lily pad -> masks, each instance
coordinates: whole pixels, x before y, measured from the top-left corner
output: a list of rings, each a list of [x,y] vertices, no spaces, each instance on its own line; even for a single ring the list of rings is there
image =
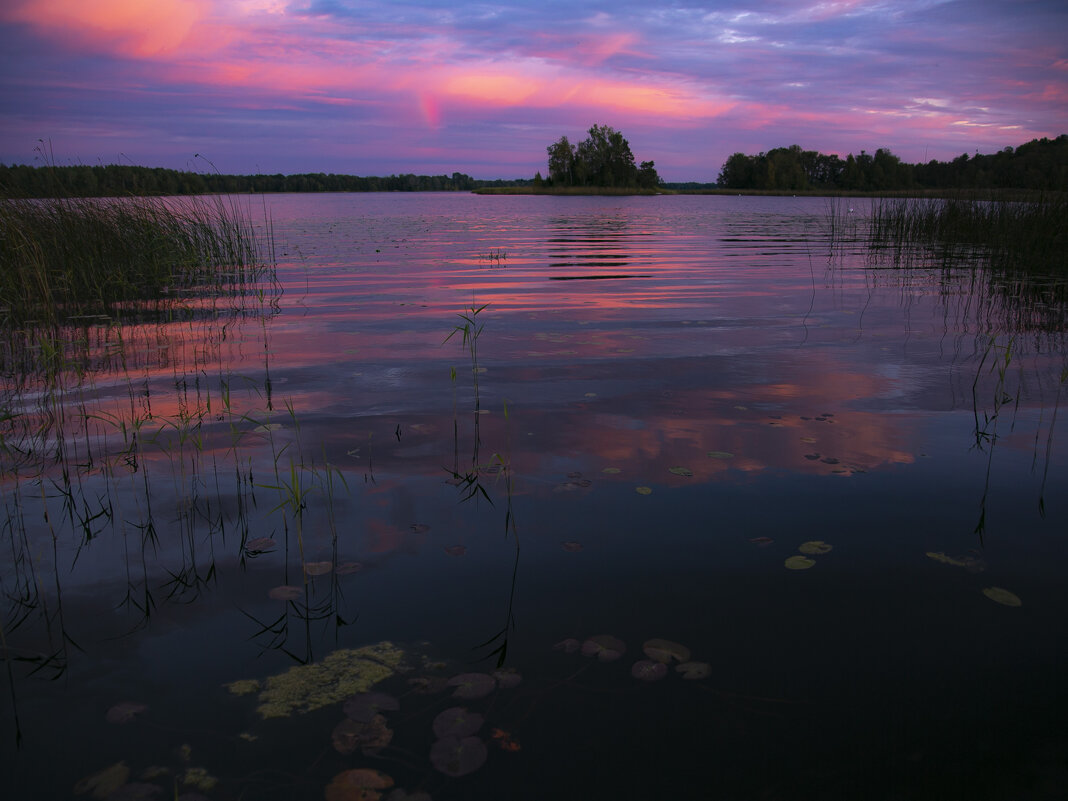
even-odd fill
[[[492,692],[496,687],[496,680],[490,675],[483,673],[466,673],[455,676],[448,681],[448,685],[457,687],[452,696],[470,700],[484,697]]]
[[[717,451],[708,451],[707,456],[712,458],[724,460],[733,458],[734,454],[729,452],[721,451]],[[744,407],[735,407],[740,409],[744,409]]]
[[[482,740],[473,736],[463,738],[451,737],[441,738],[432,745],[430,753],[430,759],[433,766],[441,772],[451,777],[459,777],[472,773],[484,764],[488,755],[486,747]]]
[[[679,466],[669,468],[669,472],[673,474],[685,477],[691,477],[695,474],[691,470],[685,467]]]
[[[346,700],[343,705],[343,711],[348,718],[363,723],[371,721],[380,711],[395,711],[400,709],[400,702],[392,696],[384,693],[370,692],[363,692],[355,694]]]
[[[800,555],[795,555],[786,559],[784,564],[787,569],[794,570],[802,570],[810,568],[815,565],[815,561]]]
[[[651,487],[645,486],[639,486],[635,488],[637,493],[643,495],[650,495],[653,491]]]
[[[302,588],[290,585],[283,585],[271,589],[268,593],[269,597],[276,600],[295,600],[300,598],[305,594]]]
[[[352,754],[356,749],[362,749],[365,755],[370,755],[387,746],[392,740],[393,732],[388,726],[385,718],[381,715],[375,715],[369,722],[359,722],[347,717],[336,726],[332,734],[332,742],[335,750],[344,755]]]
[[[471,736],[480,729],[484,722],[484,717],[480,714],[471,712],[463,707],[454,707],[445,710],[437,715],[433,722],[433,731],[438,738],[452,737],[461,738]]]
[[[656,681],[664,678],[667,674],[667,666],[662,662],[650,660],[640,660],[632,666],[631,673],[633,677],[643,681]]]
[[[147,705],[131,702],[122,702],[109,708],[105,716],[106,720],[111,723],[126,723],[131,721],[139,714],[147,710]]]
[[[1000,604],[1012,607],[1018,607],[1022,606],[1022,602],[1020,598],[1010,591],[999,587],[989,587],[983,589],[982,592],[987,598]]]
[[[307,562],[304,567],[306,574],[310,576],[317,576],[329,574],[333,569],[333,564],[329,561],[317,561],[315,562]]]
[[[393,779],[387,775],[373,769],[353,769],[337,774],[325,790],[326,801],[376,801],[381,797],[377,790],[391,787],[394,783]]]
[[[760,537],[750,538],[749,542],[753,543],[761,547],[767,546],[773,543],[775,541],[773,539],[765,536],[758,536]]]
[[[581,543],[574,541],[566,541],[561,543],[563,550],[570,552],[578,552],[584,549]]]
[[[687,662],[690,658],[690,649],[678,643],[662,639],[650,639],[643,644],[642,649],[644,654],[650,659],[657,662],[669,663],[673,660],[680,662]]]
[[[681,673],[683,679],[692,680],[704,679],[711,674],[711,665],[706,662],[688,661],[690,662],[684,662],[676,666],[676,671]]]
[[[973,556],[965,556],[958,558],[953,557],[941,552],[927,552],[926,556],[941,563],[964,568],[970,572],[975,573],[982,572],[985,568],[985,563],[981,558]]]
[[[553,650],[563,651],[566,653],[573,653],[581,648],[582,644],[578,639],[572,638],[568,638],[553,645]]]
[[[504,668],[494,671],[492,674],[493,678],[497,681],[497,685],[502,689],[509,689],[518,686],[522,681],[522,676],[513,668]]]
[[[617,660],[627,651],[623,641],[611,635],[597,635],[586,640],[582,645],[582,652],[584,656],[590,657],[595,656],[602,662],[608,662]]]
[[[251,552],[261,552],[276,547],[276,541],[269,537],[260,537],[248,540],[245,544],[246,551]]]
[[[798,550],[803,554],[811,555],[824,554],[832,550],[833,546],[823,541],[808,541],[799,546]]]
[[[601,472],[607,474],[617,474],[621,473],[621,469],[614,467],[604,467]]]
[[[361,571],[364,567],[362,563],[350,561],[339,564],[334,571],[336,575],[349,575]]]
[[[410,529],[414,532],[412,533],[420,534],[428,532],[430,530],[430,526],[426,524],[418,523],[410,525]]]

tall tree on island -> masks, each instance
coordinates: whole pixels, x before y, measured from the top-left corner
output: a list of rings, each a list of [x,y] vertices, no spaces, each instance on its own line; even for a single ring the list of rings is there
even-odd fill
[[[642,162],[638,168],[628,142],[620,132],[607,125],[594,125],[589,129],[587,138],[576,146],[572,145],[566,136],[547,147],[549,181],[555,187],[580,186],[635,188],[654,188],[661,183],[653,161]]]

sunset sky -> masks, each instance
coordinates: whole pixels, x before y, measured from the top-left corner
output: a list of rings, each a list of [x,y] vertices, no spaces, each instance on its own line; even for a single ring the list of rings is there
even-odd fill
[[[910,163],[990,151],[1068,132],[1068,4],[1061,0],[884,0],[731,0],[701,3],[421,0],[405,2],[311,0],[4,0],[0,6],[0,162],[42,164],[38,140],[49,140],[57,164],[121,163],[207,170],[203,156],[224,173],[332,172],[365,175],[463,172],[478,178],[529,177],[546,166],[546,146],[564,134],[576,143],[595,122],[622,130],[638,161],[653,159],[665,181],[714,181],[727,156],[790,145],[842,155],[885,147]]]

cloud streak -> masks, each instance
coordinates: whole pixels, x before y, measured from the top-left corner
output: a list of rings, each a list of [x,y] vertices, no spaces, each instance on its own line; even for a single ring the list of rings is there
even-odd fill
[[[593,122],[610,124],[626,133],[638,159],[653,158],[667,180],[713,180],[727,155],[792,144],[842,154],[884,146],[910,161],[992,150],[1068,130],[1068,49],[1057,32],[1068,29],[1068,12],[1057,2],[976,3],[933,0],[822,2],[780,0],[659,6],[640,3],[486,3],[217,0],[14,0],[0,9],[0,43],[8,63],[0,80],[0,160],[30,162],[37,138],[50,138],[61,158],[84,163],[125,159],[147,164],[182,168],[194,152],[208,152],[225,172],[465,172],[486,178],[527,176],[544,167],[545,146],[563,134],[577,140]]]

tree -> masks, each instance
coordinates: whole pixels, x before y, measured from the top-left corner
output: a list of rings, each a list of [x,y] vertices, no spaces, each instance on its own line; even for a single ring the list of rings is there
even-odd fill
[[[635,164],[635,159],[628,142],[620,132],[606,125],[594,125],[589,129],[587,138],[576,146],[571,145],[566,136],[547,147],[549,176],[554,186],[587,186],[637,188],[655,188],[661,181],[652,161],[642,162],[640,170]]]

